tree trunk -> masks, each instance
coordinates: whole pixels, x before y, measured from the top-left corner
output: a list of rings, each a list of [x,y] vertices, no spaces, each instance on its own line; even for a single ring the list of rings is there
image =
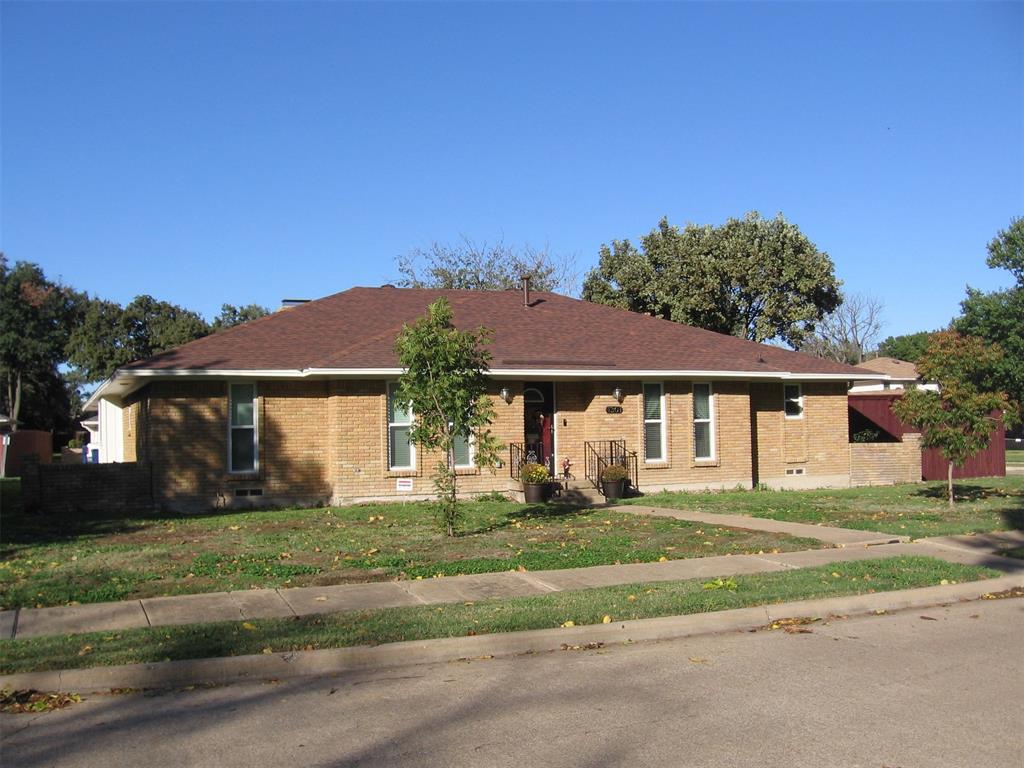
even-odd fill
[[[20,404],[22,387],[21,378],[21,371],[16,372],[16,382],[14,386],[13,396],[10,391],[10,373],[8,378],[9,400],[11,404],[11,413],[9,414],[11,421],[11,432],[17,431],[18,427],[18,418],[20,410]]]
[[[449,510],[446,516],[447,536],[454,537],[454,524],[456,515],[457,493],[456,482],[457,484],[457,472],[455,467],[454,444],[451,441],[448,451],[449,458],[450,488]]]
[[[948,502],[951,509],[954,505],[954,496],[953,473],[954,466],[952,462],[948,462]]]

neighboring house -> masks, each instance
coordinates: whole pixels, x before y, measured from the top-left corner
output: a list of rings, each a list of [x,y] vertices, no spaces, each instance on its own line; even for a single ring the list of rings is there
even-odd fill
[[[81,426],[88,431],[90,437],[85,450],[87,463],[120,463],[127,460],[134,461],[134,457],[126,460],[125,449],[125,434],[123,420],[123,408],[112,398],[98,398],[94,396],[89,398],[84,408],[84,413],[96,415],[81,420]]]
[[[474,467],[471,443],[457,449],[462,491],[469,493],[516,490],[519,461],[540,436],[550,445],[550,465],[559,469],[567,458],[577,479],[592,474],[590,458],[622,448],[635,460],[639,490],[772,486],[815,487],[851,485],[846,391],[860,369],[794,352],[550,293],[485,292],[361,287],[296,306],[121,368],[91,396],[88,406],[97,409],[106,460],[151,462],[156,502],[168,507],[197,508],[245,503],[278,504],[339,503],[391,497],[426,497],[433,493],[430,475],[437,458],[408,443],[409,424],[414,417],[392,394],[400,371],[394,349],[396,334],[440,296],[449,299],[459,328],[492,328],[491,394],[497,414],[491,431],[509,447],[503,466],[493,470]]]
[[[877,392],[895,390],[901,390],[912,387],[917,387],[923,389],[938,390],[938,384],[922,382],[915,365],[910,362],[890,357],[878,357],[860,363],[856,368],[861,369],[868,375],[883,374],[889,376],[888,380],[880,381],[874,378],[857,379],[850,389],[851,393]]]

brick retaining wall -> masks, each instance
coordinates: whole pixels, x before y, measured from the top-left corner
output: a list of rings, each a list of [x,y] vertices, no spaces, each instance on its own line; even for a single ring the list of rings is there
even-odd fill
[[[153,505],[152,480],[152,465],[148,463],[110,463],[112,464],[28,465],[22,475],[21,488],[23,508],[49,514],[78,513],[96,515],[114,514],[118,515],[151,509]]]
[[[903,442],[885,443],[851,443],[851,485],[860,486],[882,485],[922,481],[922,457],[919,434],[904,434]]]

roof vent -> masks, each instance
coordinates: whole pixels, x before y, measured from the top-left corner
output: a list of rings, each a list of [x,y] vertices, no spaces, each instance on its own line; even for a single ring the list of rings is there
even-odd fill
[[[387,288],[392,289],[396,287],[394,284],[388,283],[383,284],[379,287],[383,288]]]
[[[530,283],[531,277],[528,275],[521,276],[522,284],[524,307],[530,307]]]
[[[285,298],[281,300],[281,308],[288,308],[297,306],[308,303],[312,300],[309,299]]]

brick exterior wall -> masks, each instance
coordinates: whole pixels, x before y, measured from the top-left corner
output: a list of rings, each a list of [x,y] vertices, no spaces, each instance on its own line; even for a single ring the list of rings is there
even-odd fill
[[[397,472],[388,470],[386,383],[382,380],[258,381],[259,470],[253,474],[235,475],[228,473],[228,385],[225,381],[156,381],[133,395],[124,411],[125,457],[152,464],[156,503],[181,509],[351,502],[388,497],[425,498],[433,495],[431,474],[438,457],[418,449],[413,470]],[[713,381],[715,460],[698,462],[693,458],[692,383],[683,381],[665,381],[665,462],[644,462],[642,382],[608,381],[555,382],[555,446],[557,462],[570,457],[575,476],[582,481],[585,471],[584,441],[623,439],[639,456],[640,490],[748,487],[757,482],[795,486],[850,485],[850,467],[845,386],[841,384],[804,384],[805,418],[790,421],[783,417],[782,384]],[[523,382],[499,381],[490,388],[496,417],[491,432],[505,444],[524,441]],[[495,469],[468,469],[460,472],[460,492],[468,494],[519,489],[509,476],[506,451],[504,465]],[[622,414],[607,413],[608,407],[620,405],[611,395],[617,386],[623,389]],[[400,477],[412,479],[413,492],[399,494],[395,484]],[[497,395],[502,385],[511,389],[512,403],[506,403]],[[803,476],[786,475],[786,468],[803,468]]]
[[[751,383],[750,388],[750,410],[757,448],[753,475],[755,482],[774,487],[838,487],[849,485],[850,469],[850,453],[848,439],[848,412],[846,387],[844,383],[804,382],[802,386],[804,409],[802,418],[786,418],[783,406],[783,383]]]
[[[906,433],[902,442],[888,443],[854,443],[850,444],[851,454],[851,485],[858,486],[887,485],[920,481],[922,476],[922,454],[919,434]]]
[[[34,463],[26,467],[21,479],[22,506],[26,510],[33,510],[48,514],[65,514],[90,515],[106,517],[133,513],[153,507],[152,468],[148,463],[77,464],[40,465]]]

